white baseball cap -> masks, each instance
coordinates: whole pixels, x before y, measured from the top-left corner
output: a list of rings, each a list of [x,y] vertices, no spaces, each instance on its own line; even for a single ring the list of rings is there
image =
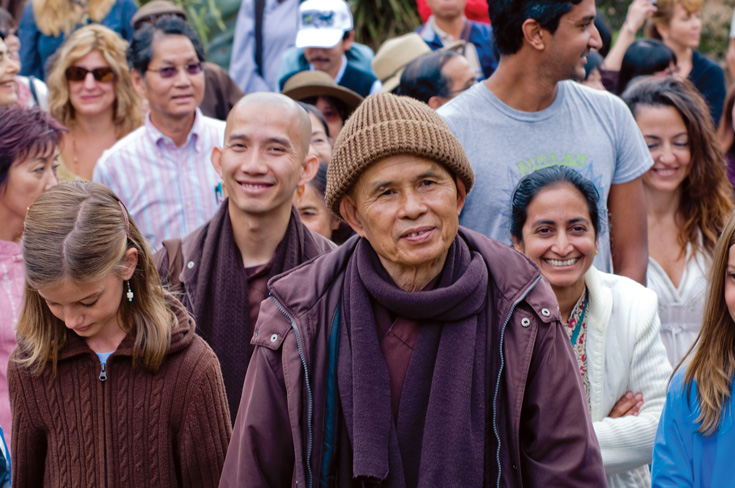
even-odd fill
[[[353,29],[353,18],[348,4],[343,0],[308,0],[300,4],[299,30],[294,44],[299,48],[331,48],[335,46],[342,40],[344,33]]]

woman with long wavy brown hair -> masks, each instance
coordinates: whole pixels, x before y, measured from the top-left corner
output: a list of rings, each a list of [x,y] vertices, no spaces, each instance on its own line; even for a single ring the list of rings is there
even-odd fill
[[[690,82],[671,77],[659,78],[652,77],[632,83],[622,96],[630,108],[649,147],[655,165],[643,176],[647,205],[649,246],[648,286],[658,293],[662,337],[671,364],[675,365],[681,360],[696,338],[701,324],[704,287],[713,249],[720,233],[733,206],[731,199],[732,189],[727,179],[723,155],[705,102]]]
[[[63,46],[49,73],[48,81],[49,91],[49,110],[52,116],[68,128],[69,132],[64,139],[59,176],[61,182],[77,179],[91,180],[95,164],[105,150],[110,148],[114,143],[141,125],[143,121],[142,98],[134,88],[126,58],[127,43],[113,31],[101,25],[89,25],[76,31]]]

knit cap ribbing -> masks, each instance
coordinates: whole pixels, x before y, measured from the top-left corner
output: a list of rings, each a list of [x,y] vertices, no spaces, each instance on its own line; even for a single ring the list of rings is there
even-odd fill
[[[468,194],[474,183],[474,174],[465,152],[460,143],[443,120],[427,105],[412,98],[385,93],[380,93],[366,98],[348,120],[339,135],[335,144],[332,159],[328,167],[325,200],[328,207],[338,216],[341,198],[349,192],[362,174],[372,164],[391,156],[407,154],[424,157],[442,164],[464,182]]]

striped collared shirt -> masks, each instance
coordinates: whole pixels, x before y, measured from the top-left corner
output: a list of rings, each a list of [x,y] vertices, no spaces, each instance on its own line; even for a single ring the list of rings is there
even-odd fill
[[[210,155],[213,147],[223,145],[225,122],[204,116],[198,108],[194,124],[183,146],[179,147],[152,124],[149,112],[143,125],[119,141],[111,148],[103,153],[94,170],[93,180],[106,185],[116,193],[126,206],[135,222],[150,246],[157,249],[163,240],[185,236],[208,221],[218,209],[221,192],[220,178],[212,166]]]

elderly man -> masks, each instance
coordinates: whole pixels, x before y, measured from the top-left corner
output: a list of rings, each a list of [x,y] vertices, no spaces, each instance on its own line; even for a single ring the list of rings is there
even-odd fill
[[[326,202],[360,234],[337,249],[270,282],[271,297],[263,303],[252,341],[256,347],[245,379],[242,402],[219,486],[315,486],[319,484],[387,486],[480,486],[503,482],[503,486],[604,486],[606,477],[574,361],[553,294],[535,266],[511,248],[458,226],[458,215],[474,182],[473,172],[459,142],[434,111],[419,101],[382,93],[366,99],[349,120],[337,142],[329,169]]]
[[[212,149],[213,168],[221,177],[228,197],[211,220],[184,238],[164,241],[164,250],[155,256],[159,273],[173,288],[181,292],[182,303],[195,318],[198,332],[214,350],[220,362],[232,419],[236,418],[245,375],[252,350],[250,341],[261,303],[267,296],[266,285],[269,279],[333,248],[331,242],[311,232],[301,221],[291,202],[298,187],[312,179],[318,168],[317,156],[310,154],[311,123],[306,111],[287,96],[264,92],[247,95],[237,103],[228,116],[224,146]]]

